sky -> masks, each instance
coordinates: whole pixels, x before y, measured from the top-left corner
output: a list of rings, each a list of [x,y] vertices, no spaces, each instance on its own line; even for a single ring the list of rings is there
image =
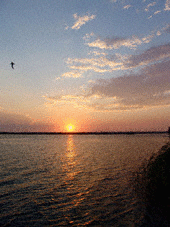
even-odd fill
[[[170,0],[49,0],[0,0],[0,7],[0,117],[0,131],[19,132],[37,131],[48,132],[58,132],[73,131],[77,132],[98,131],[166,131],[170,125],[170,4]],[[9,64],[15,62],[14,69]]]

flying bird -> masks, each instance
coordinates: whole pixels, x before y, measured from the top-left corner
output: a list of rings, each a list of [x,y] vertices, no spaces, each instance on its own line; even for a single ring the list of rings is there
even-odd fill
[[[15,63],[13,62],[10,63],[12,68],[13,70],[14,68]]]

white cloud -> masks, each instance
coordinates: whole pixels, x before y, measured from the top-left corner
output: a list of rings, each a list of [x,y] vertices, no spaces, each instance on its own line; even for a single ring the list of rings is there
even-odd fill
[[[163,10],[168,11],[170,10],[170,0],[166,0],[165,7],[166,8]]]
[[[76,30],[80,29],[81,26],[85,24],[89,21],[94,19],[96,16],[94,15],[89,15],[81,16],[83,17],[76,15],[78,14],[74,14],[73,16],[76,21],[72,27],[72,29],[76,29]]]

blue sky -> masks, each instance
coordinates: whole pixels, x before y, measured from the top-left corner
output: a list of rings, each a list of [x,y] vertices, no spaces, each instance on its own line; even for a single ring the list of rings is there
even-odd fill
[[[73,123],[76,131],[113,130],[166,130],[170,123],[168,116],[170,112],[170,38],[170,0],[159,0],[155,1],[145,0],[50,0],[10,0],[0,2],[0,27],[1,31],[0,42],[0,49],[1,53],[0,60],[0,119],[1,131],[5,130],[16,131],[20,130],[25,131],[31,130],[46,131],[66,131],[66,124]],[[14,70],[10,67],[11,60],[15,63]]]

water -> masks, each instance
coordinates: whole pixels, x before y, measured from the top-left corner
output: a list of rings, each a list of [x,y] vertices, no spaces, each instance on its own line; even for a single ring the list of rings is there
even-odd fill
[[[145,208],[136,196],[133,189],[133,178],[134,174],[145,159],[149,159],[151,155],[159,150],[169,139],[167,134],[148,134],[144,135],[0,135],[0,165],[1,169],[0,188],[0,226],[142,226],[146,221],[144,218]]]

